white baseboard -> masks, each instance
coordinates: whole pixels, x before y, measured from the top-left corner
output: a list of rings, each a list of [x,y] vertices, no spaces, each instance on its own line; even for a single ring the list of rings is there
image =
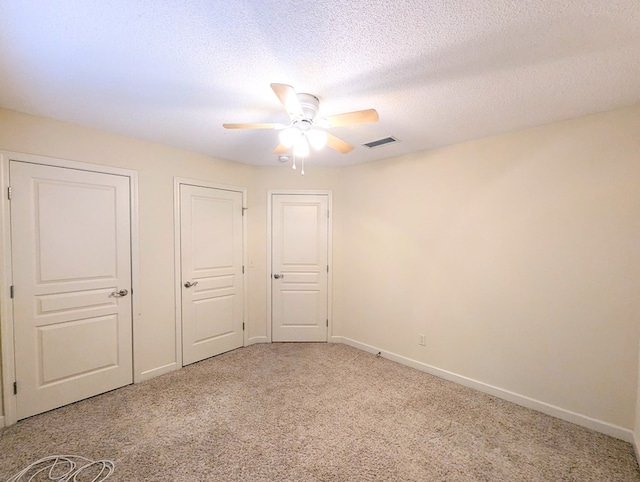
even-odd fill
[[[268,338],[265,336],[256,336],[258,337],[253,337],[249,338],[246,346],[249,346],[254,344],[263,343],[268,343]]]
[[[166,365],[154,368],[143,372],[136,376],[133,383],[139,383],[156,377],[176,370],[182,367],[177,362],[173,362]],[[257,337],[249,338],[247,342],[247,346],[258,343],[267,343],[268,341],[267,336],[261,336]]]
[[[134,383],[142,382],[156,377],[176,370],[181,368],[177,362],[173,362],[166,365],[158,367],[145,371],[141,373],[135,378]]]
[[[631,430],[583,415],[537,400],[451,372],[369,345],[344,337],[332,337],[332,341],[345,344],[373,354],[381,353],[384,358],[459,384],[497,397],[540,412],[593,430],[617,438],[635,445],[638,455],[638,444],[635,440],[634,434]]]

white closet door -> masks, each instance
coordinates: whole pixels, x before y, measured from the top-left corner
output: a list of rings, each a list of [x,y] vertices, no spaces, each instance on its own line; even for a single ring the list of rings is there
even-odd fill
[[[182,184],[180,188],[180,225],[182,295],[183,365],[189,364],[243,346],[243,284],[242,261],[243,245],[242,222],[242,192]]]
[[[327,341],[328,305],[328,195],[303,194],[289,195],[273,194],[272,202],[272,341]]]
[[[132,383],[131,251],[129,177],[12,161],[9,166],[12,190],[11,213],[12,257],[14,289],[14,320],[17,398],[17,415],[20,419]]]

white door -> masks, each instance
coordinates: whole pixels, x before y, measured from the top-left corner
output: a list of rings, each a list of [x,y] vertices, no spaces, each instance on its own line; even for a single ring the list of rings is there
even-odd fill
[[[12,263],[13,267],[15,352],[17,395],[17,415],[20,419],[132,383],[132,329],[129,177],[10,161]]]
[[[180,184],[180,221],[183,352],[183,366],[243,346],[243,271],[242,192]]]
[[[294,195],[272,194],[272,340],[276,342],[293,341],[327,341],[328,323],[328,195],[298,194]]]

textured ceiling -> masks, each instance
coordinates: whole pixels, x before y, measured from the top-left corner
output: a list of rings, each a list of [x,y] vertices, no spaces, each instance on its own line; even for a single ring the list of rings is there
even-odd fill
[[[380,113],[379,123],[330,129],[332,133],[357,146],[350,154],[339,154],[327,149],[312,153],[307,164],[338,166],[380,159],[615,108],[640,102],[640,1],[636,0],[487,0],[304,1],[294,0],[182,0],[0,0],[0,107],[81,124],[250,164],[277,165],[277,130],[223,130],[222,122],[288,122],[287,116],[269,84],[273,82],[288,84],[320,97],[320,114],[328,115],[374,107]],[[360,145],[387,136],[396,136],[401,142],[371,150]]]

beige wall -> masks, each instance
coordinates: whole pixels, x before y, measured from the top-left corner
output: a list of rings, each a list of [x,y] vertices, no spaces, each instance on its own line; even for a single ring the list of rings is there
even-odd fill
[[[136,329],[140,342],[138,357],[141,372],[171,363],[174,359],[173,182],[174,175],[247,187],[249,338],[266,337],[266,250],[268,189],[332,189],[334,194],[333,232],[334,335],[339,335],[602,421],[632,430],[635,412],[639,325],[640,254],[637,247],[640,233],[640,132],[640,106],[399,158],[340,169],[320,169],[309,163],[305,177],[285,167],[257,168],[46,119],[0,110],[0,149],[134,169],[139,173],[142,316]],[[427,334],[427,347],[418,346],[418,332]]]
[[[341,254],[336,261],[338,280],[334,307],[344,336],[499,388],[627,429],[634,427],[640,309],[640,106],[379,162],[344,169],[343,180],[348,189],[341,208],[345,222],[340,231]],[[426,334],[426,347],[418,346],[418,333]]]

